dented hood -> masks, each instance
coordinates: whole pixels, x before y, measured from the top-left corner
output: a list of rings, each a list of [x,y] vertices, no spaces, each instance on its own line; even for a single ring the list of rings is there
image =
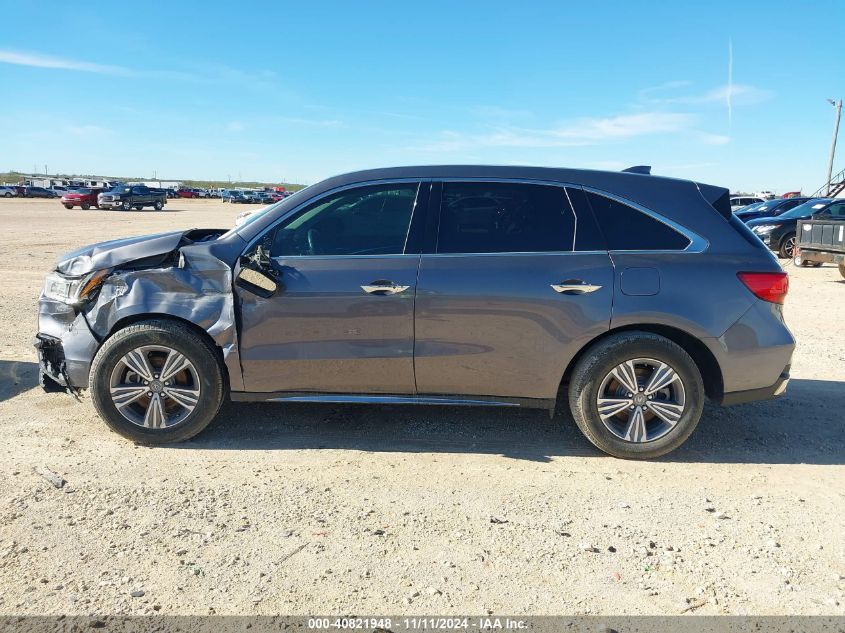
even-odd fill
[[[178,248],[189,231],[177,231],[106,241],[91,245],[63,254],[57,259],[56,270],[63,274],[73,276],[83,275],[96,270],[111,268],[137,260],[168,254]]]

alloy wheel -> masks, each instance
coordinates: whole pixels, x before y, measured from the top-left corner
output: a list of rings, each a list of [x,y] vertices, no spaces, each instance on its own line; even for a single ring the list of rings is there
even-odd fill
[[[684,384],[676,370],[665,362],[648,358],[638,358],[623,362],[615,367],[605,376],[598,391],[597,404],[599,415],[605,427],[618,438],[630,442],[642,443],[656,440],[670,432],[681,418],[685,410],[686,401]]]
[[[133,424],[148,428],[162,428],[171,427],[184,421],[196,409],[200,396],[200,381],[195,367],[187,357],[170,347],[157,345],[139,347],[124,355],[116,364],[111,374],[109,390],[112,402],[120,414]]]
[[[795,236],[791,236],[784,244],[784,252],[787,258],[792,258],[794,254],[795,248],[797,242],[797,238]]]

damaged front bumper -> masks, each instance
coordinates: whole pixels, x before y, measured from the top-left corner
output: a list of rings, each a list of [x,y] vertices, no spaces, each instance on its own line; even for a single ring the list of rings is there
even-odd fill
[[[76,394],[81,390],[87,388],[91,362],[99,346],[99,342],[90,329],[83,315],[75,312],[72,307],[42,297],[39,303],[38,330],[33,342],[38,354],[40,383],[46,392],[68,392]]]

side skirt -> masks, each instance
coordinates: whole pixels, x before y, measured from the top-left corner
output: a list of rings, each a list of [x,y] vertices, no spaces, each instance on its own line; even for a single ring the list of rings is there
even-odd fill
[[[517,407],[553,410],[555,406],[555,399],[509,398],[486,396],[464,396],[433,394],[429,395],[358,394],[294,392],[272,392],[266,393],[230,392],[231,400],[237,402],[291,402],[324,403],[375,404],[400,404],[423,405]]]

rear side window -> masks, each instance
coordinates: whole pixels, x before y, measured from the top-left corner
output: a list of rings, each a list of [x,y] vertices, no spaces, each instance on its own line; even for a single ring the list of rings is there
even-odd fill
[[[512,183],[446,182],[443,191],[437,247],[437,253],[564,252],[572,251],[575,231],[575,217],[564,187]]]
[[[666,224],[628,205],[598,194],[587,192],[587,196],[606,241],[608,250],[626,250],[630,251],[649,250],[684,250],[690,243],[689,239]]]

